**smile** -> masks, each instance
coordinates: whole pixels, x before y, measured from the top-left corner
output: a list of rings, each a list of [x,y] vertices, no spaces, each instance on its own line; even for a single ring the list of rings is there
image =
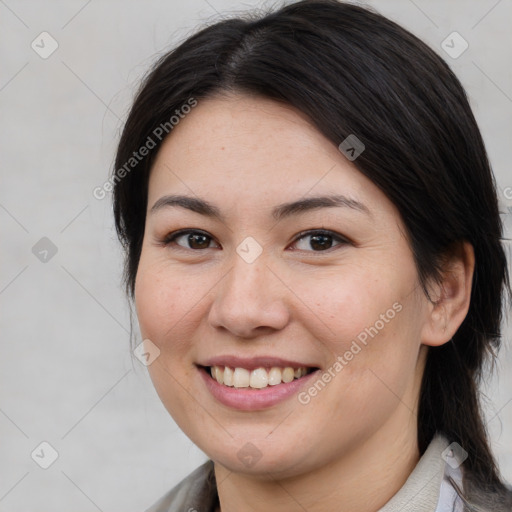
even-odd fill
[[[251,370],[245,368],[239,367],[232,368],[228,366],[216,366],[209,367],[211,377],[220,384],[228,387],[261,389],[278,385],[282,383],[290,383],[295,379],[299,379],[314,370],[313,368],[303,367],[296,368],[290,367],[275,367],[267,368],[261,367]]]
[[[215,364],[204,365],[197,365],[199,375],[210,395],[218,402],[232,409],[251,411],[266,409],[277,405],[296,395],[307,386],[309,381],[316,373],[320,371],[318,367],[309,367],[300,365],[292,366],[274,366],[279,361],[272,358],[272,363],[268,364],[268,359],[258,361],[257,367],[256,360],[246,361],[244,366],[239,366],[243,361],[237,358],[232,358],[232,366],[224,365],[219,361]]]

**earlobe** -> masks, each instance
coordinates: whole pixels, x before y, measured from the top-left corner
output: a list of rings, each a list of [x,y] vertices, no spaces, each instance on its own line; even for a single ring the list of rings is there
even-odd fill
[[[452,339],[468,313],[471,297],[472,286],[475,263],[474,248],[468,241],[456,243],[445,258],[442,282],[434,285],[435,297],[428,303],[427,314],[422,330],[421,341],[424,345],[439,346]]]

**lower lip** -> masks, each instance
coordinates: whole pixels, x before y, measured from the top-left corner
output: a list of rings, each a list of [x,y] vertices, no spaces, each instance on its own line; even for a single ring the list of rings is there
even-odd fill
[[[264,409],[275,405],[298,393],[301,388],[306,385],[313,376],[317,374],[318,370],[287,383],[282,383],[274,386],[270,386],[261,389],[229,387],[219,383],[208,374],[206,370],[202,368],[198,368],[200,374],[213,397],[223,404],[234,409],[251,411]]]

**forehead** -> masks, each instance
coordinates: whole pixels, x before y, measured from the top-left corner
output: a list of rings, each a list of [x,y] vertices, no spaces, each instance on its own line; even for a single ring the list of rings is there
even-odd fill
[[[345,157],[336,146],[315,128],[306,116],[292,107],[259,97],[232,95],[201,100],[172,130],[161,146],[150,175],[148,204],[149,208],[165,193],[183,193],[215,198],[215,204],[237,201],[249,208],[260,208],[311,195],[340,194],[371,204],[373,209],[393,208],[382,192]]]
[[[235,95],[199,100],[197,106],[181,119],[164,142],[159,153],[160,160],[172,155],[180,159],[184,158],[198,169],[206,167],[217,171],[236,172],[265,164],[265,168],[260,168],[260,175],[267,169],[288,169],[291,163],[296,163],[304,159],[308,162],[322,156],[322,161],[337,154],[333,149],[332,145],[307,119],[305,115],[290,106],[284,105],[265,98]],[[299,171],[308,166],[300,166]]]

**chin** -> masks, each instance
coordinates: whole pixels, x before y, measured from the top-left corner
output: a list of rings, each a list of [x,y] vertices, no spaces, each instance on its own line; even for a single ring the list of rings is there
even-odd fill
[[[285,444],[285,439],[269,441],[261,438],[251,437],[247,434],[243,439],[235,440],[229,444],[212,446],[199,446],[214,462],[232,472],[249,475],[266,480],[270,477],[289,478],[309,470],[312,463],[312,453],[298,452],[298,447],[296,443]],[[289,435],[288,440],[292,439]]]

